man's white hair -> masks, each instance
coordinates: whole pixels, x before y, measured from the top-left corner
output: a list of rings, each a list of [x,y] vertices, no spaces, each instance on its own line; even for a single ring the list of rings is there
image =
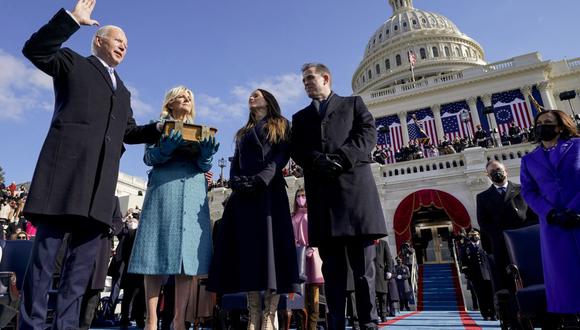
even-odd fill
[[[112,25],[107,25],[98,29],[93,37],[91,44],[91,51],[92,55],[97,55],[96,52],[97,45],[96,44],[96,38],[99,37],[107,37],[112,30],[119,30],[123,32],[124,34],[124,32],[120,27]]]

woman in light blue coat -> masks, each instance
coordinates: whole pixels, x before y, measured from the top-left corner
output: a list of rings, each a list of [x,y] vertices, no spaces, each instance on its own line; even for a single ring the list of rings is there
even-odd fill
[[[157,317],[156,313],[159,293],[163,275],[175,275],[175,306],[173,324],[174,329],[179,330],[184,329],[185,313],[193,276],[204,275],[208,273],[212,250],[210,217],[207,196],[207,185],[204,173],[210,170],[212,158],[219,146],[212,137],[199,143],[185,143],[179,132],[172,131],[169,135],[163,137],[158,144],[146,146],[144,161],[147,165],[153,167],[149,173],[148,186],[140,221],[129,265],[129,273],[145,274],[145,282],[147,313],[146,329],[157,329]],[[193,123],[194,112],[193,93],[182,85],[167,91],[160,116],[162,120],[180,120],[187,123]]]

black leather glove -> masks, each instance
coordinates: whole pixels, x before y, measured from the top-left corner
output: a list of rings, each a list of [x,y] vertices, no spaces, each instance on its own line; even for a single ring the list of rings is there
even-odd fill
[[[549,224],[552,224],[567,228],[572,228],[580,226],[580,215],[574,211],[569,209],[561,211],[560,210],[552,209],[548,214],[546,219]]]
[[[231,182],[231,186],[233,190],[242,193],[249,193],[254,192],[261,189],[266,186],[262,179],[259,176],[255,175],[253,176],[237,176],[232,178]]]
[[[243,187],[245,180],[246,182],[246,177],[244,176],[233,176],[230,180],[230,186],[233,191],[240,192],[242,191],[244,187]]]
[[[317,158],[315,159],[314,164],[314,169],[319,173],[327,177],[337,177],[343,170],[343,165],[344,161],[340,155],[336,154],[322,154]]]

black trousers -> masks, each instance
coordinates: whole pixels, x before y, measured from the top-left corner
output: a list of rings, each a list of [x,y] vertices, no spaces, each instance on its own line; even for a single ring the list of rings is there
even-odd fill
[[[64,329],[78,329],[80,312],[82,299],[88,285],[104,229],[104,224],[81,218],[74,222],[61,223],[56,220],[49,220],[39,223],[29,263],[24,280],[20,311],[20,320],[19,329],[23,330],[44,329],[47,315],[47,293],[52,283],[56,257],[66,232],[70,234],[70,238],[62,268],[59,288],[57,293],[56,312],[51,329],[57,330]]]
[[[79,330],[89,330],[94,317],[100,298],[100,292],[103,290],[97,289],[87,289],[82,299],[81,309],[80,314],[80,321]]]
[[[345,330],[345,311],[347,280],[347,259],[352,269],[354,280],[357,313],[361,329],[371,329],[376,328],[378,318],[375,306],[375,270],[374,261],[376,254],[375,246],[371,240],[354,240],[330,239],[319,247],[320,256],[323,262],[322,270],[325,280],[325,290],[329,315],[329,330]]]
[[[481,315],[485,318],[495,316],[494,300],[493,297],[494,293],[492,289],[491,281],[487,280],[483,280],[481,277],[477,277],[471,280],[474,287],[479,305]]]

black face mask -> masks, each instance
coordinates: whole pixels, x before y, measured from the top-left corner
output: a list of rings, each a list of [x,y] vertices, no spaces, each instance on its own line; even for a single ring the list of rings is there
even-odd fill
[[[492,171],[491,170],[490,177],[494,183],[502,183],[506,177],[504,173],[503,173],[501,169],[496,169]]]
[[[542,141],[550,141],[554,139],[559,133],[556,132],[556,130],[557,126],[552,124],[542,124],[544,125],[540,125],[536,126],[536,136]]]

